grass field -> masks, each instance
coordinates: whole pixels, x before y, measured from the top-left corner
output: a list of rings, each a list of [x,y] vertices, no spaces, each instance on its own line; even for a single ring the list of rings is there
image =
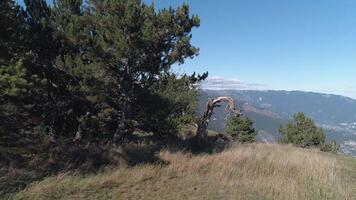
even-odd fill
[[[49,178],[31,185],[24,190],[10,197],[10,199],[135,199],[282,199],[345,199],[356,200],[356,159],[354,158],[336,155],[284,145],[251,144],[233,147],[221,153],[209,155],[192,155],[187,153],[162,151],[158,156],[167,164],[147,164],[130,167],[122,167],[97,174],[86,176],[65,174]]]

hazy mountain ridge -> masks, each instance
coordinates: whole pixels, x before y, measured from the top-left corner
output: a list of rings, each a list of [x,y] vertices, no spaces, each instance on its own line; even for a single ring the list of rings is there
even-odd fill
[[[313,118],[319,126],[323,128],[326,132],[328,141],[333,139],[341,144],[342,150],[346,153],[356,155],[356,100],[342,96],[311,92],[295,91],[277,91],[269,90],[265,91],[251,90],[203,90],[199,99],[200,105],[200,114],[203,109],[208,98],[219,96],[229,96],[233,98],[238,106],[246,116],[250,117],[255,123],[255,128],[260,131],[259,141],[273,141],[271,135],[275,140],[279,138],[278,128],[280,124],[284,124],[292,119],[293,115],[298,112],[303,112],[308,116]],[[220,107],[216,109],[210,124],[210,128],[216,131],[222,131],[224,127],[224,122],[226,118],[226,113],[224,113],[224,107]]]

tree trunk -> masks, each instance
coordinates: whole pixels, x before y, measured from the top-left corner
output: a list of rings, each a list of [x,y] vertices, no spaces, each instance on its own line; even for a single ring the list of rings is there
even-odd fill
[[[199,122],[196,134],[196,136],[200,142],[206,140],[207,136],[207,130],[210,119],[213,113],[213,109],[216,107],[220,106],[219,104],[223,102],[226,102],[227,104],[227,110],[229,113],[233,113],[239,116],[240,115],[241,115],[240,111],[235,109],[233,99],[230,97],[229,97],[224,96],[213,99],[209,99],[207,103],[205,112],[204,113]]]

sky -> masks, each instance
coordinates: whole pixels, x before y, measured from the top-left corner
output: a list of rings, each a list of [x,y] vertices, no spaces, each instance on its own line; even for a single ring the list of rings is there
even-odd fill
[[[192,44],[200,48],[199,56],[187,61],[182,65],[173,67],[177,73],[209,72],[209,79],[203,83],[203,88],[212,89],[248,89],[271,90],[298,90],[319,92],[344,95],[356,99],[356,0],[297,0],[293,1],[277,0],[223,0],[219,1],[213,0],[142,0],[147,3],[154,3],[157,8],[176,7],[185,3],[189,4],[191,13],[199,16],[201,20],[201,26],[193,30]]]
[[[160,7],[178,6],[185,2],[189,4],[192,13],[198,15],[201,20],[201,26],[193,31],[192,43],[201,49],[199,56],[181,66],[175,67],[177,71],[190,73],[194,71],[200,72],[209,71],[210,77],[205,86],[209,88],[260,89],[313,91],[343,95],[356,98],[356,0],[300,0],[296,1],[274,0],[224,0],[220,1],[206,0],[192,0],[188,1],[176,0],[148,0],[145,2],[154,2],[155,6]]]

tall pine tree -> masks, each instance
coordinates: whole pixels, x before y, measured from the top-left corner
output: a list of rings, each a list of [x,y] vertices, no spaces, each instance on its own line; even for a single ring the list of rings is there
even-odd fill
[[[197,94],[196,82],[206,77],[207,73],[202,76],[176,75],[171,72],[171,65],[183,63],[186,58],[191,58],[198,54],[198,49],[191,45],[191,29],[199,26],[199,17],[189,14],[189,7],[184,5],[175,9],[156,10],[153,5],[147,5],[137,0],[112,0],[104,1],[92,0],[84,3],[80,0],[57,0],[51,8],[43,0],[25,0],[26,7],[23,11],[11,0],[1,2],[0,13],[1,17],[0,26],[5,28],[1,32],[1,48],[4,52],[1,56],[0,82],[1,94],[1,118],[12,119],[15,124],[21,120],[25,125],[18,128],[23,131],[32,132],[36,129],[58,138],[62,137],[79,139],[100,140],[105,139],[109,141],[120,139],[129,135],[135,126],[147,131],[153,131],[161,135],[176,133],[181,124],[190,123],[194,120],[195,102]],[[10,117],[9,113],[16,114],[16,118]]]

